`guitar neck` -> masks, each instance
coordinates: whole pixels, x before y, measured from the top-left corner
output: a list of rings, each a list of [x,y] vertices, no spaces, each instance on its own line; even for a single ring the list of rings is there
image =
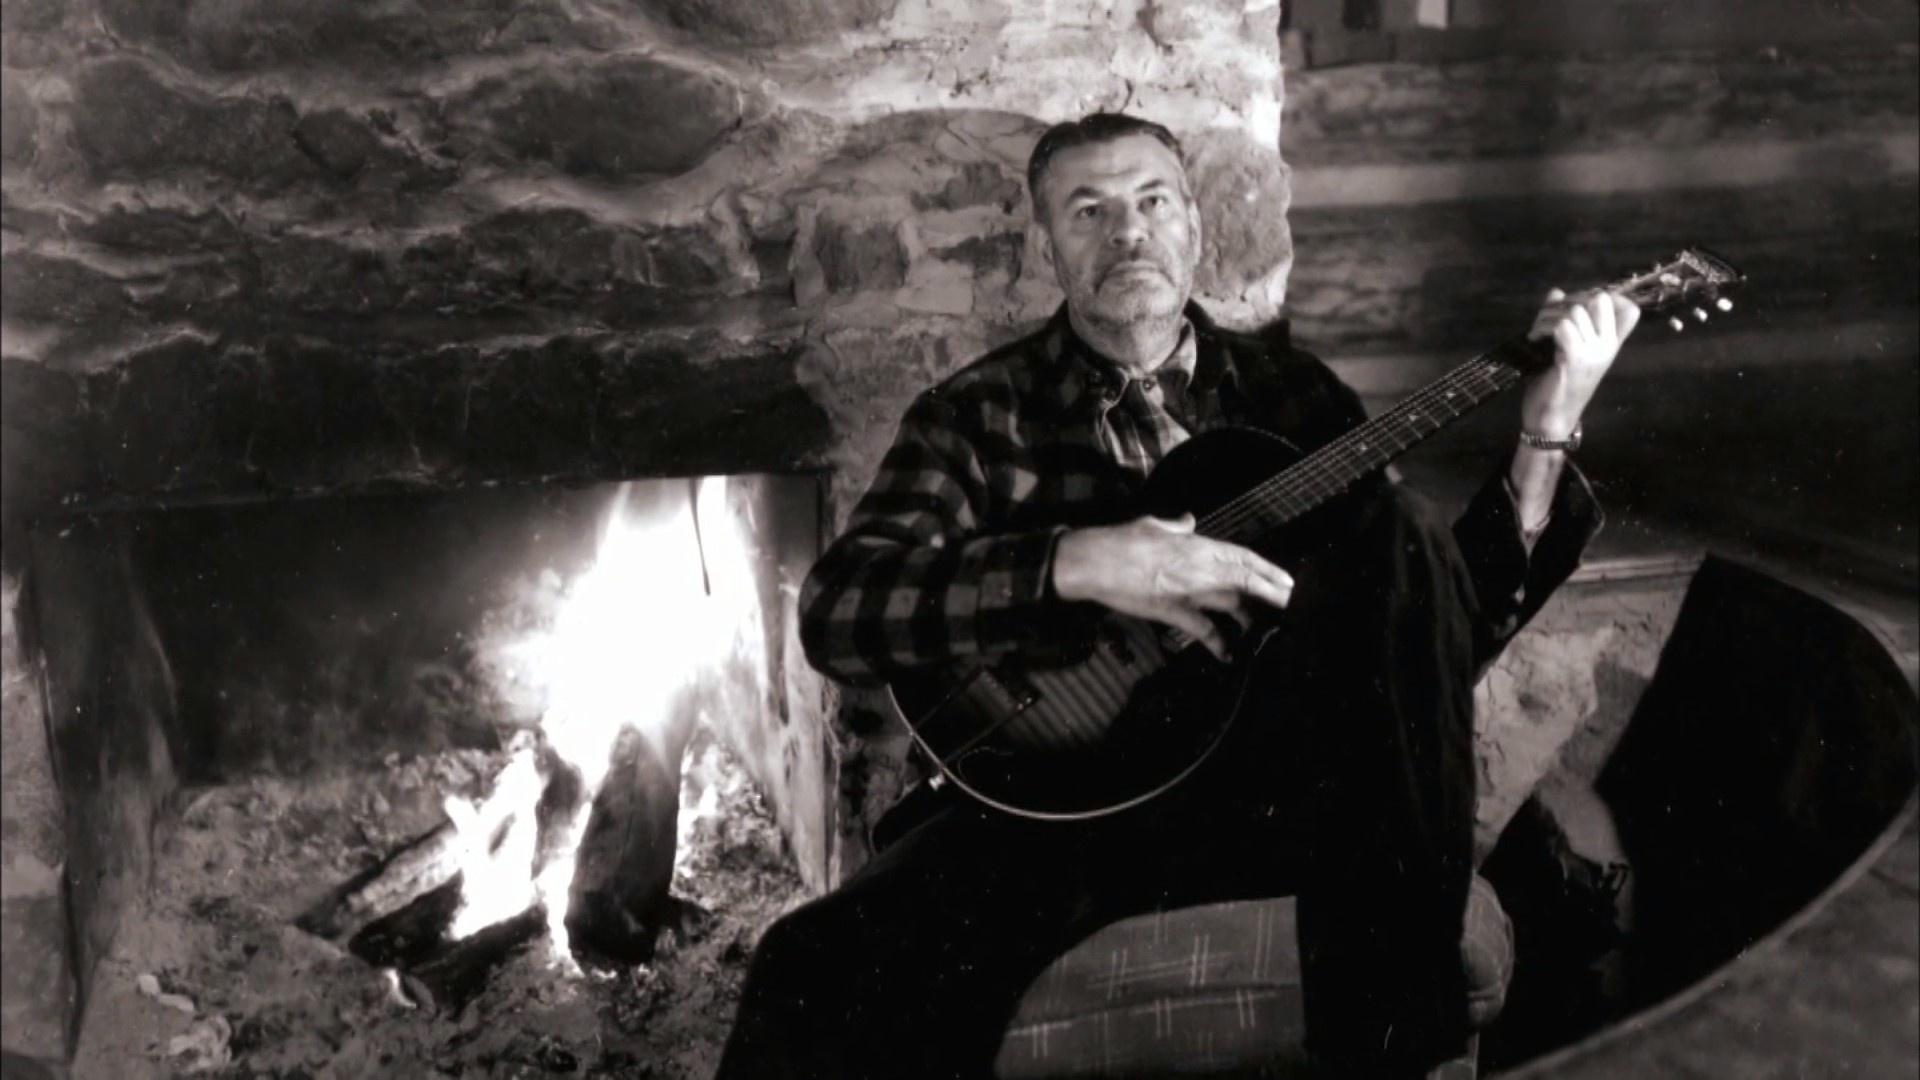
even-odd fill
[[[1200,534],[1241,543],[1250,542],[1325,503],[1360,479],[1379,470],[1449,424],[1520,380],[1522,368],[1534,366],[1532,344],[1517,338],[1460,365],[1380,415],[1359,426],[1214,511],[1197,523]]]

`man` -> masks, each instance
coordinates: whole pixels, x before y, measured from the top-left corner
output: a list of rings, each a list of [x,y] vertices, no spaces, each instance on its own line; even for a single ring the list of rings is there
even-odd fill
[[[985,1077],[1022,990],[1049,961],[1099,925],[1142,910],[1213,899],[1298,893],[1309,1052],[1334,1076],[1414,1076],[1460,1052],[1467,1034],[1459,943],[1470,869],[1472,813],[1471,682],[1572,568],[1599,518],[1586,483],[1564,463],[1589,399],[1639,314],[1628,301],[1603,294],[1571,304],[1556,290],[1535,326],[1557,344],[1554,364],[1523,389],[1521,443],[1448,533],[1388,481],[1363,486],[1326,554],[1284,569],[1246,548],[1196,535],[1194,520],[1131,516],[1128,502],[1162,454],[1190,435],[1227,424],[1257,426],[1312,447],[1364,419],[1357,397],[1313,357],[1290,346],[1284,323],[1258,336],[1222,331],[1188,298],[1201,249],[1201,223],[1174,138],[1163,126],[1100,113],[1043,134],[1028,170],[1037,227],[1067,301],[1039,333],[992,353],[916,399],[848,528],[814,567],[801,597],[802,636],[812,662],[828,674],[855,682],[970,657],[1043,656],[1085,637],[1102,609],[1174,626],[1222,657],[1234,647],[1232,628],[1277,608],[1286,643],[1260,671],[1252,704],[1197,775],[1144,806],[1084,823],[1034,822],[983,809],[952,793],[924,797],[896,838],[844,886],[777,921],[756,949],[721,1078]]]

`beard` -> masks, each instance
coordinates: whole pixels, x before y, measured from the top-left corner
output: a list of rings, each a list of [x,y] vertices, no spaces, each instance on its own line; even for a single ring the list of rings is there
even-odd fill
[[[1164,255],[1142,253],[1111,260],[1102,265],[1076,290],[1075,305],[1089,322],[1116,329],[1176,318],[1183,312],[1190,287],[1190,277],[1176,273],[1174,260]]]

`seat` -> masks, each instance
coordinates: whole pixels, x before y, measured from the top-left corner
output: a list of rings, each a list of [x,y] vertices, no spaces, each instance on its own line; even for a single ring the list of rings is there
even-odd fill
[[[1200,905],[1126,918],[1102,928],[1057,959],[1031,984],[1006,1032],[996,1064],[998,1080],[1046,1080],[1069,1077],[1157,1077],[1187,1075],[1285,1077],[1305,1074],[1304,1033],[1294,898],[1286,897]],[[1504,1003],[1514,961],[1512,926],[1491,885],[1475,876],[1470,892],[1461,944],[1474,1030],[1489,1026]],[[1450,1080],[1477,1075],[1471,1053],[1434,1073]]]

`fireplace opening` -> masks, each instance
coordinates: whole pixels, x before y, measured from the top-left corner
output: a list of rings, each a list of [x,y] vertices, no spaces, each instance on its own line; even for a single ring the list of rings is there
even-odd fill
[[[798,653],[792,599],[820,544],[819,478],[758,474],[298,501],[111,515],[42,529],[32,541],[51,696],[117,669],[155,674],[123,682],[157,700],[148,878],[118,901],[117,933],[101,934],[74,1043],[74,1076],[170,1076],[243,1066],[257,1076],[541,1075],[548,1071],[690,1077],[710,1071],[754,937],[819,881],[820,755],[806,720],[825,708],[817,680]],[[103,648],[99,600],[63,592],[110,591],[67,548],[104,546],[115,553],[133,608],[124,649]],[[43,616],[68,603],[71,626]],[[97,862],[126,858],[104,845]]]

